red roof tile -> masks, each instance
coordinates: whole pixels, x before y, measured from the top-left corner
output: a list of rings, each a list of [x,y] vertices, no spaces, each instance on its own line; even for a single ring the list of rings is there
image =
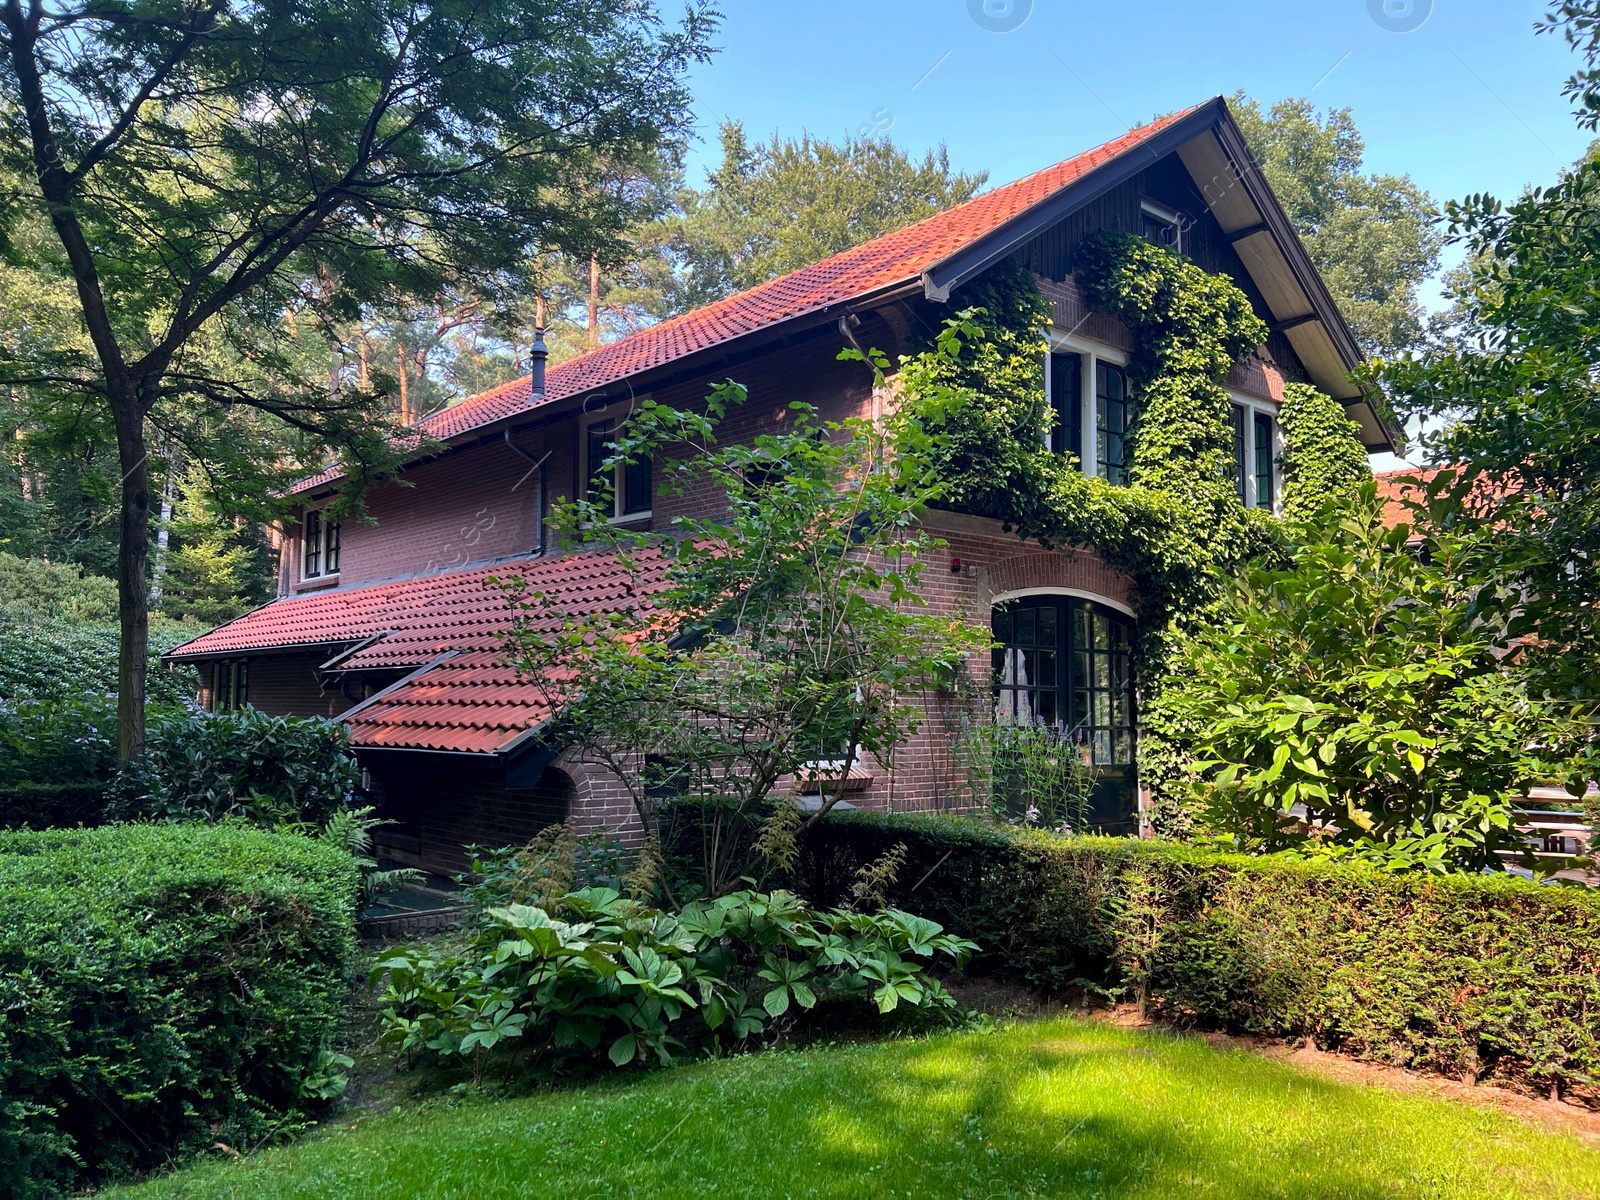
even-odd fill
[[[634,375],[763,328],[916,279],[942,259],[967,246],[1195,110],[1189,109],[1136,129],[1101,146],[849,250],[643,330],[555,366],[548,370],[543,404],[607,388]],[[420,427],[439,442],[534,407],[529,378],[519,378],[422,419]],[[334,468],[296,484],[294,491],[304,491],[339,478],[342,472]]]
[[[544,615],[523,613],[523,619],[534,631],[557,632],[570,618],[638,606],[649,610],[652,596],[664,586],[668,560],[654,549],[633,552],[640,571],[636,577],[622,566],[614,552],[596,551],[559,558],[526,558],[417,578],[277,600],[175,649],[168,657],[182,659],[314,645],[335,649],[376,638],[338,663],[339,669],[424,668],[348,715],[353,744],[362,746],[493,752],[552,715],[551,698],[561,681],[559,672],[548,673],[537,683],[506,667],[503,643],[515,616],[503,590],[494,580],[523,579],[526,591],[548,597]]]

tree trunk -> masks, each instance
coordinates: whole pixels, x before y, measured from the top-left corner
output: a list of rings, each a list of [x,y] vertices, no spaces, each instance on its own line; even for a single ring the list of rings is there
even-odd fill
[[[130,380],[121,386],[111,385],[108,392],[114,418],[122,470],[120,542],[118,560],[119,617],[120,629],[118,683],[118,760],[124,764],[140,758],[144,750],[148,643],[148,570],[150,505],[148,464],[141,407],[137,391]]]
[[[598,347],[599,343],[598,317],[600,285],[600,272],[597,254],[592,254],[590,262],[587,341],[590,348]]]
[[[150,572],[149,604],[152,609],[160,607],[163,597],[163,582],[170,537],[170,525],[174,504],[179,452],[177,446],[173,444],[167,455],[167,470],[162,494],[155,549]]]
[[[407,391],[407,374],[404,348],[397,342],[396,347],[400,411],[402,424],[409,426],[411,422]]]

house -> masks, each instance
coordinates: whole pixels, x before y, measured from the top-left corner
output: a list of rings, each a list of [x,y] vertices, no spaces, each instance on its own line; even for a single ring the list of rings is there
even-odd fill
[[[382,849],[392,857],[438,870],[460,869],[462,844],[519,844],[548,822],[571,817],[583,828],[626,828],[633,812],[616,784],[541,737],[551,718],[536,689],[502,664],[499,643],[511,616],[495,578],[513,575],[597,611],[632,598],[614,557],[599,551],[562,552],[545,528],[552,501],[582,486],[639,396],[688,407],[730,376],[748,387],[751,399],[722,425],[724,440],[771,430],[792,401],[810,402],[825,420],[871,414],[882,401],[862,364],[837,361],[849,344],[900,353],[917,327],[938,327],[953,289],[1008,259],[1030,269],[1052,311],[1046,367],[1052,401],[1090,435],[1074,448],[1084,471],[1118,483],[1131,340],[1122,322],[1087,309],[1072,276],[1073,248],[1085,234],[1108,228],[1141,235],[1235,280],[1272,331],[1264,346],[1231,373],[1240,502],[1272,506],[1279,490],[1277,410],[1286,381],[1306,380],[1344,403],[1371,449],[1392,448],[1393,435],[1348,375],[1360,359],[1355,342],[1251,157],[1220,97],[1142,128],[911,226],[450,407],[419,422],[437,447],[369,495],[370,524],[323,516],[341,480],[337,467],[297,485],[301,522],[283,546],[279,598],[174,650],[167,659],[200,667],[203,704],[216,710],[247,703],[271,714],[316,714],[343,719],[391,828]],[[997,699],[1017,712],[1054,712],[1084,728],[1101,782],[1100,814],[1107,828],[1137,829],[1136,696],[1130,652],[1139,600],[1129,579],[1087,552],[1046,551],[987,519],[941,510],[927,519],[948,546],[952,569],[928,584],[930,603],[990,620],[1005,651]],[[898,809],[936,807],[948,776],[949,752],[933,725],[891,765],[865,760],[851,782],[853,803]],[[639,528],[662,529],[678,512],[715,512],[717,495],[658,496],[645,463],[615,480],[615,521]],[[1044,678],[1023,679],[1014,663],[1057,663]]]

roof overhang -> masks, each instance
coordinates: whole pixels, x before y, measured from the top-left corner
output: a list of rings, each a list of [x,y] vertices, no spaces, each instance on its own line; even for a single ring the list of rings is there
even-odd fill
[[[1138,146],[1086,173],[1083,177],[974,242],[934,264],[921,276],[926,297],[945,302],[955,288],[997,263],[1040,232],[1127,181],[1167,154],[1176,153],[1267,304],[1274,330],[1286,337],[1317,387],[1341,402],[1360,429],[1360,436],[1369,451],[1393,450],[1400,438],[1350,374],[1364,360],[1357,343],[1269,185],[1252,158],[1243,135],[1220,96],[1200,106]]]

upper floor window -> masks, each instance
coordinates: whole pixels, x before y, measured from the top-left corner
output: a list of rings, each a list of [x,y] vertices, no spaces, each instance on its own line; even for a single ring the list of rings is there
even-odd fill
[[[653,487],[651,463],[647,457],[634,462],[614,463],[609,469],[606,463],[614,457],[619,425],[614,419],[607,418],[590,423],[586,429],[587,496],[591,503],[606,504],[606,494],[610,494],[609,506],[613,520],[649,516],[652,507]]]
[[[1242,505],[1249,505],[1248,493],[1249,473],[1247,465],[1246,423],[1247,417],[1245,409],[1238,405],[1231,405],[1230,410],[1230,419],[1232,439],[1232,454],[1231,475],[1236,487],[1238,498]]]
[[[1257,506],[1270,509],[1274,506],[1274,471],[1275,463],[1273,421],[1270,415],[1258,412],[1254,416],[1255,470],[1255,502]]]
[[[1126,374],[1122,368],[1114,364],[1096,359],[1096,470],[1099,476],[1116,485],[1127,484],[1128,461],[1126,435],[1131,414]]]
[[[1049,355],[1050,375],[1049,381],[1050,419],[1049,448],[1056,453],[1073,455],[1081,466],[1084,461],[1081,378],[1083,357],[1077,353],[1056,352]]]
[[[1275,503],[1276,438],[1273,415],[1238,403],[1230,407],[1232,443],[1232,459],[1230,471],[1240,503],[1247,506],[1271,509]]]
[[[308,580],[338,576],[340,569],[341,521],[325,519],[321,510],[311,510],[305,514],[301,545],[302,579]]]
[[[1150,201],[1144,201],[1141,205],[1141,234],[1147,241],[1179,253],[1183,253],[1183,220],[1180,214],[1163,206]]]

